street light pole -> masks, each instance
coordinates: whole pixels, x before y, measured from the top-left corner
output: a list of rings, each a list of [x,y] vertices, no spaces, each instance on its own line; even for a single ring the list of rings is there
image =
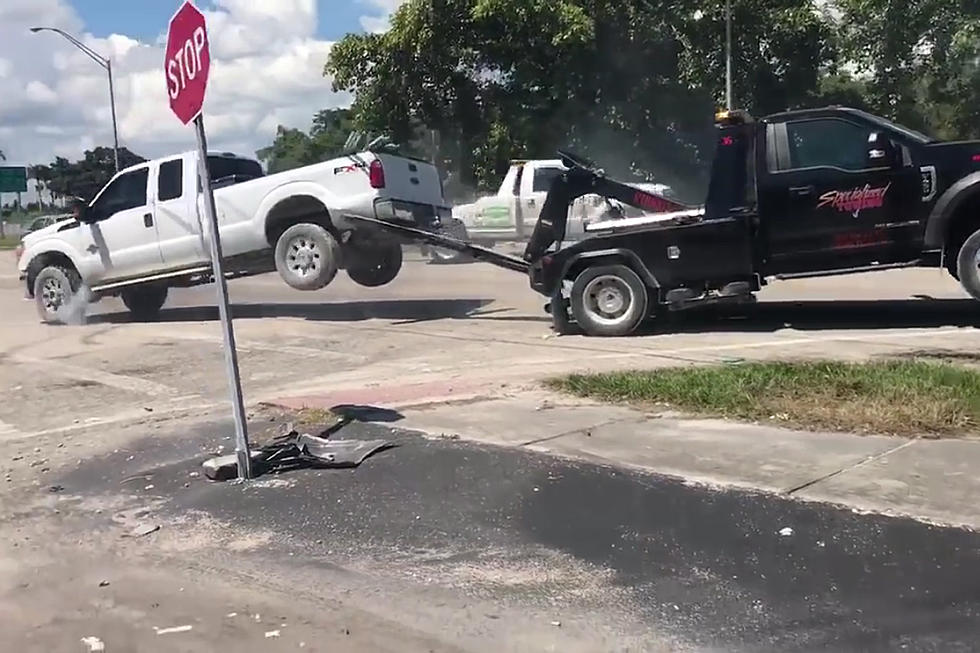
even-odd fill
[[[31,27],[30,32],[37,33],[43,31],[51,31],[59,34],[79,49],[107,71],[108,77],[114,144],[114,154],[115,168],[118,173],[120,168],[119,163],[118,133],[115,107],[114,90],[112,71],[111,60],[97,53],[87,46],[80,42],[77,38],[58,28],[48,27]]]
[[[732,23],[731,0],[726,0],[726,109],[732,110],[733,100],[732,67]]]
[[[111,112],[113,128],[114,148],[114,160],[116,173],[120,170],[119,157],[119,148],[115,105],[113,80],[111,60],[106,59],[106,69],[108,74],[110,101]]]

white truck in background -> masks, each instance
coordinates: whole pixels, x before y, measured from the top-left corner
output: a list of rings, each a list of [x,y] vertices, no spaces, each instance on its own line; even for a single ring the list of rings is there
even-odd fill
[[[454,237],[487,245],[499,242],[520,242],[528,239],[540,214],[542,205],[553,180],[566,170],[561,161],[556,160],[516,160],[512,162],[496,194],[481,198],[472,203],[454,206],[452,213],[456,223]],[[588,235],[585,227],[589,222],[606,220],[615,215],[623,217],[638,217],[645,212],[596,195],[587,195],[576,199],[571,205],[566,238],[571,241],[582,239]],[[671,198],[671,189],[668,185],[637,183],[636,187],[667,198]],[[448,258],[459,255],[447,250],[430,248],[435,258]]]
[[[291,288],[308,291],[325,288],[342,268],[355,283],[368,287],[382,286],[395,278],[403,265],[401,243],[394,237],[355,223],[348,215],[372,217],[432,229],[452,215],[444,197],[438,168],[427,162],[377,151],[365,151],[267,176],[257,161],[227,153],[208,153],[207,162],[213,187],[226,274],[229,278],[276,271]],[[153,319],[166,301],[169,287],[184,287],[213,282],[209,251],[209,227],[204,215],[196,150],[139,164],[118,172],[90,202],[77,204],[74,217],[26,235],[18,262],[18,271],[44,322],[61,323],[83,289],[86,293],[81,302],[96,301],[105,295],[119,295],[137,319]]]

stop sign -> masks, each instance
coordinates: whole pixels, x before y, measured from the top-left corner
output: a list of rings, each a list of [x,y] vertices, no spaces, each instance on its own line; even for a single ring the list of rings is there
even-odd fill
[[[205,94],[210,65],[209,48],[205,17],[190,1],[185,1],[171,19],[169,25],[164,67],[170,107],[179,119],[185,124],[196,118],[201,112]]]

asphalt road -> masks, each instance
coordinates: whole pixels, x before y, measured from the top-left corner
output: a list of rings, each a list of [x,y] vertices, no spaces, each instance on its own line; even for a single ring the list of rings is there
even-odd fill
[[[257,578],[276,578],[293,586],[298,595],[326,584],[374,610],[411,619],[411,624],[470,650],[911,651],[973,651],[980,636],[980,591],[975,580],[980,574],[980,535],[753,493],[691,486],[678,481],[520,451],[451,440],[424,439],[390,425],[353,424],[334,437],[391,438],[400,446],[377,454],[355,470],[297,470],[242,486],[187,479],[231,426],[217,422],[188,433],[170,432],[130,448],[142,453],[135,461],[127,450],[85,464],[57,481],[72,495],[116,495],[120,479],[136,476],[154,485],[138,501],[159,505],[153,518],[169,527],[187,515],[202,515],[232,532],[273,535],[261,548],[224,564],[252,569]],[[194,540],[196,525],[185,523],[175,537]]]

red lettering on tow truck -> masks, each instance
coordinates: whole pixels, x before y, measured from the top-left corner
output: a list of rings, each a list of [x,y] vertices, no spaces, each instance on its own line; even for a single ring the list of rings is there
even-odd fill
[[[637,191],[634,195],[632,204],[642,209],[654,212],[668,212],[677,208],[676,204],[662,198],[641,191]]]
[[[821,195],[817,205],[817,209],[829,206],[843,213],[850,213],[856,218],[863,209],[881,208],[884,204],[884,199],[887,192],[890,187],[890,183],[882,187],[874,188],[867,184],[862,188],[856,188],[848,191],[832,190]]]

